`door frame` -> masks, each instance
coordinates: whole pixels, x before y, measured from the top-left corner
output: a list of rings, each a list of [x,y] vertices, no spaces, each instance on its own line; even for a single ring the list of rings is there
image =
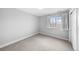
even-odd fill
[[[74,8],[70,10],[69,13],[69,40],[72,44],[74,50],[77,51],[78,51],[78,12],[77,8]],[[72,30],[74,29],[71,28],[72,24],[71,16],[75,10],[76,14],[75,17],[76,15],[76,21],[75,19],[76,23],[75,26],[76,24],[76,42],[75,42],[73,43],[72,35],[70,35],[75,33],[72,33]],[[75,45],[73,44],[75,43]]]

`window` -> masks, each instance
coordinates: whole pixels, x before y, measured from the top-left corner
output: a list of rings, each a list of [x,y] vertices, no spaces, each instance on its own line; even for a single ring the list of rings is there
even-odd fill
[[[62,17],[60,16],[53,16],[51,17],[50,18],[50,27],[54,27],[53,28],[57,27],[58,24],[61,24],[62,20]]]

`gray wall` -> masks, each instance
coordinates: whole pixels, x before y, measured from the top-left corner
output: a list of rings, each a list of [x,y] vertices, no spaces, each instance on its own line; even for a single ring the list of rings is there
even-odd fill
[[[51,16],[56,16],[54,15],[58,16],[62,16],[65,20],[68,20],[68,13],[66,12],[60,12],[58,13],[49,15],[43,16],[41,16],[40,21],[40,33],[47,35],[48,35],[62,39],[68,40],[69,35],[68,34],[68,30],[64,31],[66,30],[61,30],[57,28],[48,28],[47,20],[48,21],[49,20],[48,17]],[[62,20],[63,20],[63,19],[62,18]]]
[[[10,8],[12,9],[8,8],[1,8],[0,11],[0,45],[6,44],[7,43],[18,39],[19,38],[23,36],[29,36],[27,35],[38,33],[38,28],[39,26],[38,21],[39,23],[38,18],[38,17],[31,15],[26,13],[13,8],[14,9]]]

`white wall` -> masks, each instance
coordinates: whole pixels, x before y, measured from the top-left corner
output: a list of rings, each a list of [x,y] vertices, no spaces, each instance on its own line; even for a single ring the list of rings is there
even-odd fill
[[[24,12],[18,10],[14,8],[13,9],[11,8],[1,8],[0,11],[0,45],[6,44],[7,43],[18,39],[24,36],[26,36],[27,38],[28,35],[38,33],[38,28],[39,26],[38,21],[39,23],[38,18],[39,17],[34,16]]]
[[[71,14],[70,15],[70,20],[71,20],[70,24],[71,22],[70,29],[71,35],[70,33],[71,38],[70,39],[72,40],[70,40],[75,51],[76,49],[77,51],[77,14],[76,9],[73,9]]]
[[[39,19],[41,20],[40,23],[40,33],[47,35],[48,35],[62,39],[63,39],[67,40],[68,38],[68,31],[61,30],[57,28],[48,28],[47,20],[49,20],[48,17],[49,16],[56,16],[54,15],[59,16],[65,17],[65,20],[69,19],[68,18],[68,13],[64,12],[66,13],[61,12],[59,13],[53,14],[45,16],[43,16]]]
[[[78,28],[77,26],[78,31],[77,35],[78,33],[77,37],[77,42],[78,40],[77,45],[78,43],[77,47],[79,52],[79,7],[77,10],[77,18],[78,24],[77,22],[78,26]]]

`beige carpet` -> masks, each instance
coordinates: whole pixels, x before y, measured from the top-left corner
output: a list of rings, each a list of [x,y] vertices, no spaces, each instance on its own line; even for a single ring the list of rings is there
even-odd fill
[[[39,34],[38,34],[36,35],[35,35],[31,37],[16,43],[8,46],[0,49],[0,51],[72,51],[73,49],[70,43],[67,41],[60,39],[58,39],[47,36]]]

